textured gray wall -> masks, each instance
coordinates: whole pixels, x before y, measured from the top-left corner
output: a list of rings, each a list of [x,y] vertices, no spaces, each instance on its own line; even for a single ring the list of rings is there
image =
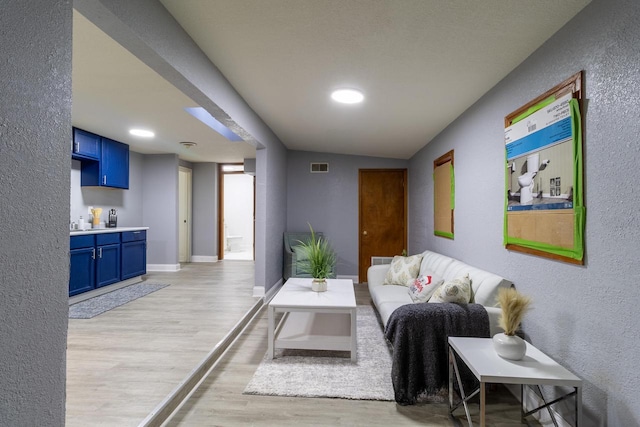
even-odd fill
[[[0,23],[2,38],[0,45],[0,187],[0,414],[0,426],[63,426],[65,421],[65,377],[68,303],[69,205],[69,185],[71,122],[71,52],[72,10],[69,1],[39,0],[26,0],[18,2],[3,2]]]
[[[129,190],[94,187],[81,187],[80,161],[72,160],[71,175],[71,186],[70,219],[77,223],[80,215],[87,221],[89,216],[88,211],[89,206],[103,208],[102,221],[108,220],[108,210],[112,208],[117,209],[118,219],[118,226],[144,226],[142,219],[142,163],[143,155],[135,152],[130,152],[129,169]]]
[[[533,310],[525,317],[524,328],[534,344],[584,380],[584,413],[586,426],[640,426],[640,380],[636,361],[640,350],[638,307],[640,303],[638,260],[640,249],[640,202],[634,182],[640,179],[639,113],[640,109],[640,3],[634,0],[595,0],[514,71],[415,156],[410,161],[410,250],[430,249],[453,256],[471,264],[505,276],[514,281],[519,290],[533,297]],[[586,70],[585,195],[587,216],[586,231],[586,265],[578,266],[508,251],[503,246],[504,143],[503,124],[504,116],[580,70]],[[433,236],[433,191],[431,175],[432,161],[450,149],[455,149],[456,192],[455,237],[453,241]]]
[[[163,154],[161,155],[145,155],[143,161],[142,207],[143,205],[142,224],[151,228],[147,231],[147,264],[153,264],[178,265],[178,180],[179,160],[176,154]]]
[[[193,163],[193,228],[192,251],[192,256],[207,256],[211,257],[218,256],[218,163]]]
[[[257,171],[256,180],[256,272],[264,270],[264,280],[262,284],[256,280],[256,286],[264,286],[265,292],[277,285],[282,278],[283,250],[283,234],[286,228],[287,198],[286,190],[287,186],[287,158],[286,151],[282,145],[272,144],[270,148],[257,151],[256,167]],[[258,252],[259,242],[262,250]],[[257,212],[261,212],[261,216],[258,218]],[[258,254],[262,255],[258,263]]]
[[[338,255],[337,275],[358,275],[358,225],[359,221],[358,200],[358,169],[401,169],[408,168],[409,161],[403,160],[297,151],[289,151],[287,165],[287,231],[308,231],[308,222],[315,230],[320,231],[328,238]],[[329,162],[329,174],[310,173],[310,162]]]
[[[74,0],[74,7],[87,18],[214,116],[218,120],[263,152],[255,167],[263,174],[257,174],[256,214],[256,244],[255,285],[267,289],[275,285],[281,278],[282,238],[286,221],[286,150],[277,137],[255,113],[176,21],[157,0]]]

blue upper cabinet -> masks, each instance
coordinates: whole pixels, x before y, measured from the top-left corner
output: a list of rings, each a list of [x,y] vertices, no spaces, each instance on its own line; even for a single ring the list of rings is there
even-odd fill
[[[112,187],[127,189],[129,188],[129,146],[125,144],[112,140],[106,138],[102,138],[102,152],[101,163],[102,185]]]
[[[83,161],[81,168],[81,186],[97,186],[118,188],[125,189],[129,189],[129,146],[125,144],[103,137],[100,140],[100,152],[99,161]]]
[[[78,160],[92,160],[96,161],[100,159],[101,137],[97,135],[73,127],[72,156],[72,158]]]

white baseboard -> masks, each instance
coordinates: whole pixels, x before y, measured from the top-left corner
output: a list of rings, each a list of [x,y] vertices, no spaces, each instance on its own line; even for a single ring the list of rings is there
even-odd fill
[[[252,296],[255,297],[260,297],[258,298],[264,297],[265,293],[265,289],[264,286],[254,286],[253,288],[253,292]]]
[[[177,264],[147,264],[147,271],[162,272],[175,272],[180,271],[180,265],[179,263]]]
[[[525,411],[529,411],[533,408],[542,406],[544,403],[540,397],[534,391],[531,387],[525,387],[524,390]],[[554,424],[547,409],[545,408],[532,415],[542,426],[553,426]],[[557,423],[558,427],[570,427],[574,425],[567,421],[560,413],[556,411],[554,407],[549,407],[554,416]],[[513,384],[505,384],[505,387],[515,396],[518,401],[520,401],[520,386]],[[553,399],[547,399],[548,401]]]
[[[213,263],[218,262],[218,257],[216,256],[204,256],[192,255],[191,258],[191,262],[194,263]]]
[[[358,282],[358,277],[356,274],[355,276],[349,275],[337,275],[337,279],[343,279],[352,280],[353,283],[357,284]]]
[[[269,302],[275,295],[282,286],[284,282],[281,278],[278,282],[267,291],[264,297],[264,300],[265,304]]]

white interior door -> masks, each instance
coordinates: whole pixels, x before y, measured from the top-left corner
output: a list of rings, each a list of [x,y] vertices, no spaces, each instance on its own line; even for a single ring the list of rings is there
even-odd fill
[[[190,262],[191,252],[191,223],[192,173],[191,169],[180,167],[179,170],[179,223],[178,227],[179,231],[179,262]]]

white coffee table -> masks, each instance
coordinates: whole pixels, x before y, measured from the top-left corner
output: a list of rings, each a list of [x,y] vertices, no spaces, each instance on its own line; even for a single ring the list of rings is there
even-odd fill
[[[328,289],[324,292],[315,292],[311,290],[311,279],[299,278],[290,278],[268,304],[268,353],[270,358],[274,358],[275,348],[351,351],[351,360],[356,361],[357,341],[356,326],[356,307],[355,294],[352,280],[338,279],[328,279]],[[275,315],[278,311],[285,313],[276,330],[275,323]]]
[[[519,384],[522,402],[524,385],[549,385],[574,387],[573,391],[526,413],[522,405],[521,410],[522,421],[526,417],[540,410],[575,395],[575,406],[576,426],[582,425],[582,380],[557,363],[528,342],[525,357],[519,361],[513,361],[502,358],[495,352],[491,338],[481,338],[449,337],[449,407],[451,415],[460,404],[453,406],[453,388],[454,372],[461,391],[461,402],[464,406],[469,426],[472,426],[467,401],[480,392],[480,426],[485,427],[485,383]],[[462,387],[458,367],[454,353],[467,365],[480,382],[479,388],[470,394],[466,394]]]

